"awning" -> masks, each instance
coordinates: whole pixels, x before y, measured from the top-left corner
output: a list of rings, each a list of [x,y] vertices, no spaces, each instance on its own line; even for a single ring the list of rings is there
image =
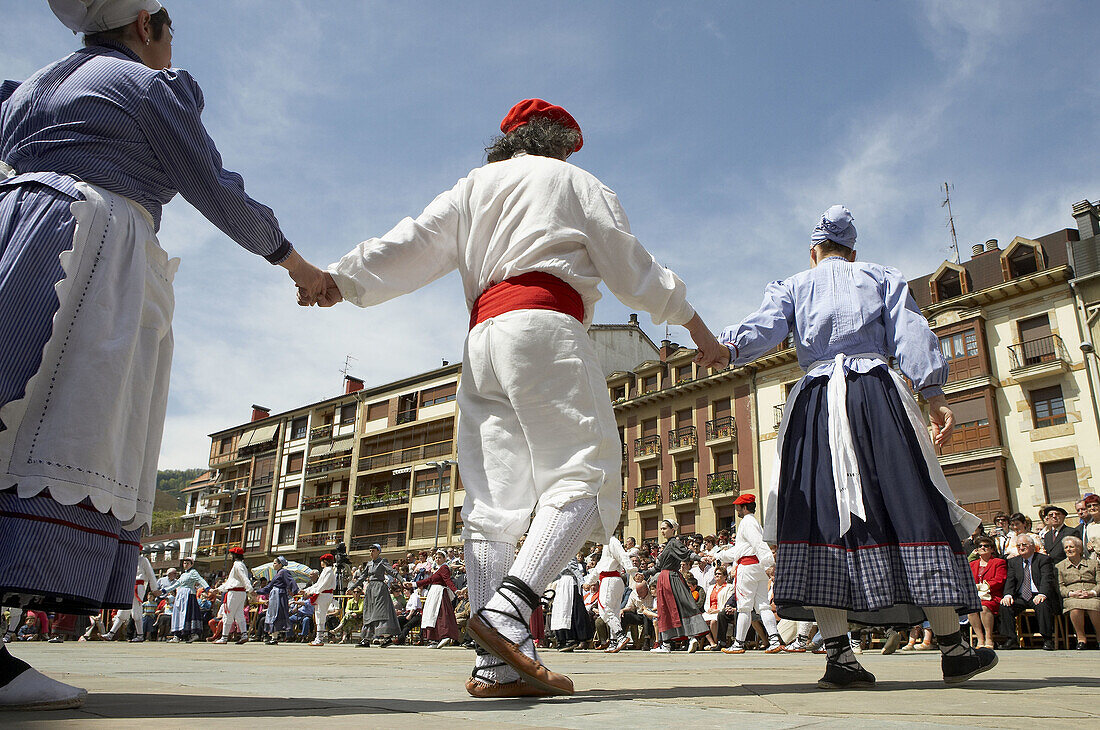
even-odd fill
[[[310,462],[320,458],[325,457],[335,453],[350,451],[353,447],[353,443],[352,439],[344,439],[339,441],[334,441],[327,444],[323,444],[312,448],[309,455]]]
[[[276,423],[270,425],[266,425],[243,433],[237,445],[238,450],[250,446],[258,446],[269,442],[273,440],[280,424]]]

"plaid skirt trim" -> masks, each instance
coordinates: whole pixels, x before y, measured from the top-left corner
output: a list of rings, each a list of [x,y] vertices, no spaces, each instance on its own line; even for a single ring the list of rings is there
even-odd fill
[[[948,606],[968,612],[980,611],[980,602],[969,566],[964,557],[946,544],[912,544],[863,546],[855,550],[793,541],[778,545],[774,599],[783,617],[805,616],[807,611],[796,611],[814,606],[840,608],[861,616],[858,621],[864,623],[877,623],[875,614],[881,612],[885,617],[899,612],[889,610],[897,606]]]

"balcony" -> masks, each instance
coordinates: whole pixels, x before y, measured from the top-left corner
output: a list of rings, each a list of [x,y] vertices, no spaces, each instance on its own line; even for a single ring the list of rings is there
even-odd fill
[[[627,493],[625,490],[621,492],[621,511],[626,512],[628,508],[628,500]]]
[[[399,425],[411,422],[416,420],[417,414],[416,409],[399,411],[396,416],[396,424]]]
[[[231,542],[214,544],[201,546],[196,549],[195,554],[196,558],[211,557],[215,557],[227,555],[229,547],[238,547],[242,544],[237,540],[236,542]]]
[[[676,480],[669,482],[668,499],[669,503],[681,501],[694,500],[698,498],[698,486],[696,478],[692,477]]]
[[[305,474],[307,478],[343,469],[350,469],[351,465],[351,454],[347,454],[334,457],[328,457],[307,463],[305,470]]]
[[[348,500],[348,492],[330,495],[321,495],[310,497],[302,498],[300,508],[302,512],[311,511],[316,511],[346,507]]]
[[[252,484],[253,489],[256,489],[264,487],[270,487],[273,483],[273,473],[267,473],[256,478]]]
[[[650,435],[635,439],[634,444],[634,456],[635,462],[642,462],[656,460],[661,456],[661,443],[659,435]]]
[[[635,509],[645,509],[658,507],[661,503],[661,491],[659,485],[647,485],[649,486],[640,487],[635,490]]]
[[[353,551],[366,551],[374,544],[379,544],[382,549],[398,548],[403,547],[406,543],[406,533],[403,531],[354,537],[351,539],[351,545],[350,549]]]
[[[668,431],[668,444],[669,454],[676,454],[688,452],[694,450],[697,446],[696,426],[688,426],[673,430]]]
[[[328,439],[332,438],[334,428],[333,424],[325,424],[327,425],[316,426],[311,428],[309,433],[311,441]]]
[[[738,476],[736,469],[707,474],[707,497],[714,497],[737,496],[740,492],[740,488]]]
[[[212,513],[200,514],[195,523],[195,528],[202,528],[225,524],[232,522],[242,522],[244,518],[245,512],[244,508],[233,510],[228,510]]]
[[[251,477],[247,475],[230,479],[219,480],[211,487],[211,491],[206,495],[206,499],[218,499],[232,495],[235,492],[240,492],[247,489],[250,478]]]
[[[773,406],[773,414],[774,428],[777,432],[780,428],[782,421],[785,403],[781,403]]]
[[[1018,383],[1061,374],[1069,371],[1071,364],[1062,339],[1056,334],[1043,337],[1008,346],[1011,362],[1010,372]]]
[[[724,416],[711,421],[707,421],[705,425],[706,431],[706,445],[709,446],[725,443],[732,443],[736,437],[736,422],[732,416]]]
[[[379,493],[367,495],[356,495],[354,499],[354,510],[361,510],[388,507],[409,503],[409,492],[406,490],[398,492]]]
[[[344,530],[337,530],[335,531],[326,531],[299,535],[296,542],[297,548],[305,548],[335,545],[343,540]]]
[[[258,509],[250,510],[247,515],[247,520],[254,520],[265,519],[270,515],[270,510],[266,508],[262,509]]]
[[[453,452],[453,440],[448,440],[405,448],[383,453],[360,457],[358,464],[358,471],[365,471],[411,463],[450,454]]]

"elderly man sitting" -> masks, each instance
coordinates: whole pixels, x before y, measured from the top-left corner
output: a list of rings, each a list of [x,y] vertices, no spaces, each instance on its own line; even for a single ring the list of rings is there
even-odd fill
[[[1054,650],[1053,631],[1055,604],[1058,593],[1054,563],[1049,557],[1037,552],[1039,542],[1037,537],[1029,533],[1022,533],[1013,538],[1018,556],[1007,559],[1007,578],[1001,603],[1003,607],[999,614],[1001,634],[1007,638],[1000,648],[1005,649],[1020,648],[1015,628],[1015,618],[1029,608],[1034,609],[1045,650]]]

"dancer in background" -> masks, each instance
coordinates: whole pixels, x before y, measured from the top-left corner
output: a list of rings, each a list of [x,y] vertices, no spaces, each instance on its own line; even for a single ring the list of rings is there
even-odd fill
[[[104,637],[106,641],[114,640],[118,631],[124,630],[128,621],[133,618],[136,631],[130,641],[134,643],[144,642],[143,605],[147,591],[157,594],[155,573],[149,560],[145,555],[138,555],[137,574],[135,579],[133,603],[131,609],[120,609],[116,614],[108,633]]]
[[[472,612],[467,629],[482,648],[466,690],[478,697],[573,693],[572,680],[547,669],[540,661],[529,630],[530,615],[540,601],[535,589],[547,585],[589,537],[604,543],[621,519],[621,445],[604,375],[588,332],[602,283],[626,305],[649,312],[655,322],[686,326],[700,350],[697,360],[706,367],[723,358],[722,349],[687,300],[685,284],[655,259],[630,232],[627,218],[615,194],[591,174],[564,161],[583,146],[580,126],[566,110],[536,98],[517,103],[501,122],[501,134],[487,150],[488,164],[471,171],[450,190],[439,195],[416,219],[407,218],[382,237],[364,241],[328,269],[332,278],[321,295],[300,294],[299,302],[331,305],[342,299],[368,307],[414,290],[458,269],[471,315],[459,391],[458,459],[466,491],[463,536]],[[527,536],[518,555],[513,549],[525,532]]]
[[[214,643],[223,644],[228,643],[228,637],[235,631],[239,633],[237,644],[248,643],[248,627],[246,617],[247,594],[253,591],[251,576],[244,561],[244,552],[242,548],[234,546],[228,550],[234,561],[229,574],[217,589],[223,596],[223,606],[224,616],[221,635]]]
[[[734,504],[738,519],[735,541],[732,547],[716,554],[722,561],[732,565],[734,590],[737,609],[737,622],[735,628],[735,639],[731,645],[721,651],[728,654],[743,654],[753,611],[758,614],[768,636],[768,643],[765,653],[772,654],[783,651],[784,645],[779,635],[776,618],[771,606],[767,569],[775,565],[772,552],[763,539],[763,530],[755,517],[756,503],[755,494],[742,494],[735,499]]]
[[[290,627],[290,598],[298,592],[298,586],[287,568],[288,560],[282,556],[277,556],[274,561],[279,568],[272,580],[264,586],[256,590],[257,595],[266,596],[268,600],[265,621],[265,645],[277,645],[280,635],[285,639]]]
[[[774,600],[783,618],[817,621],[829,657],[820,688],[870,687],[876,679],[857,662],[846,634],[849,620],[868,625],[914,625],[927,618],[939,640],[944,681],[954,685],[995,666],[997,655],[988,648],[972,649],[960,634],[959,614],[981,610],[977,592],[961,543],[980,522],[955,503],[932,446],[944,443],[953,428],[953,416],[941,389],[949,372],[936,338],[909,292],[906,280],[893,268],[855,261],[856,230],[849,210],[838,205],[827,210],[811,234],[810,269],[768,285],[760,309],[722,334],[732,366],[747,365],[793,333],[799,363],[807,372],[788,395],[777,439],[777,465],[767,502],[765,540],[778,543]],[[906,382],[889,367],[891,358],[928,402],[933,440]]]
[[[365,565],[357,580],[349,586],[349,591],[362,586],[364,591],[362,625],[359,647],[365,648],[370,646],[372,639],[390,639],[400,633],[400,625],[393,600],[390,594],[390,582],[398,578],[398,574],[389,563],[381,558],[381,546],[376,543],[370,547],[371,560]]]
[[[673,520],[666,518],[659,524],[659,536],[665,543],[656,561],[656,569],[659,573],[655,591],[657,610],[657,628],[659,644],[650,651],[658,653],[667,653],[671,651],[670,642],[676,639],[688,639],[688,652],[693,653],[700,648],[699,639],[709,634],[709,628],[680,570],[682,563],[698,560],[699,556],[689,551],[676,535],[679,525]]]
[[[606,624],[610,633],[609,645],[606,650],[607,653],[617,653],[630,642],[629,635],[623,630],[620,615],[626,585],[625,581],[632,578],[637,571],[622,545],[615,536],[611,536],[603,549],[595,568],[599,582],[597,605],[599,614]]]
[[[310,642],[310,646],[323,646],[327,632],[326,627],[329,608],[332,602],[337,580],[334,565],[335,559],[332,553],[326,553],[320,557],[322,569],[315,583],[303,589],[309,600],[314,606],[315,638]]]
[[[173,602],[171,630],[174,637],[168,641],[175,643],[184,640],[191,644],[202,635],[203,627],[197,595],[198,590],[208,588],[208,584],[194,568],[194,559],[185,556],[181,561],[179,578],[165,586],[164,593],[175,591],[175,597]]]

